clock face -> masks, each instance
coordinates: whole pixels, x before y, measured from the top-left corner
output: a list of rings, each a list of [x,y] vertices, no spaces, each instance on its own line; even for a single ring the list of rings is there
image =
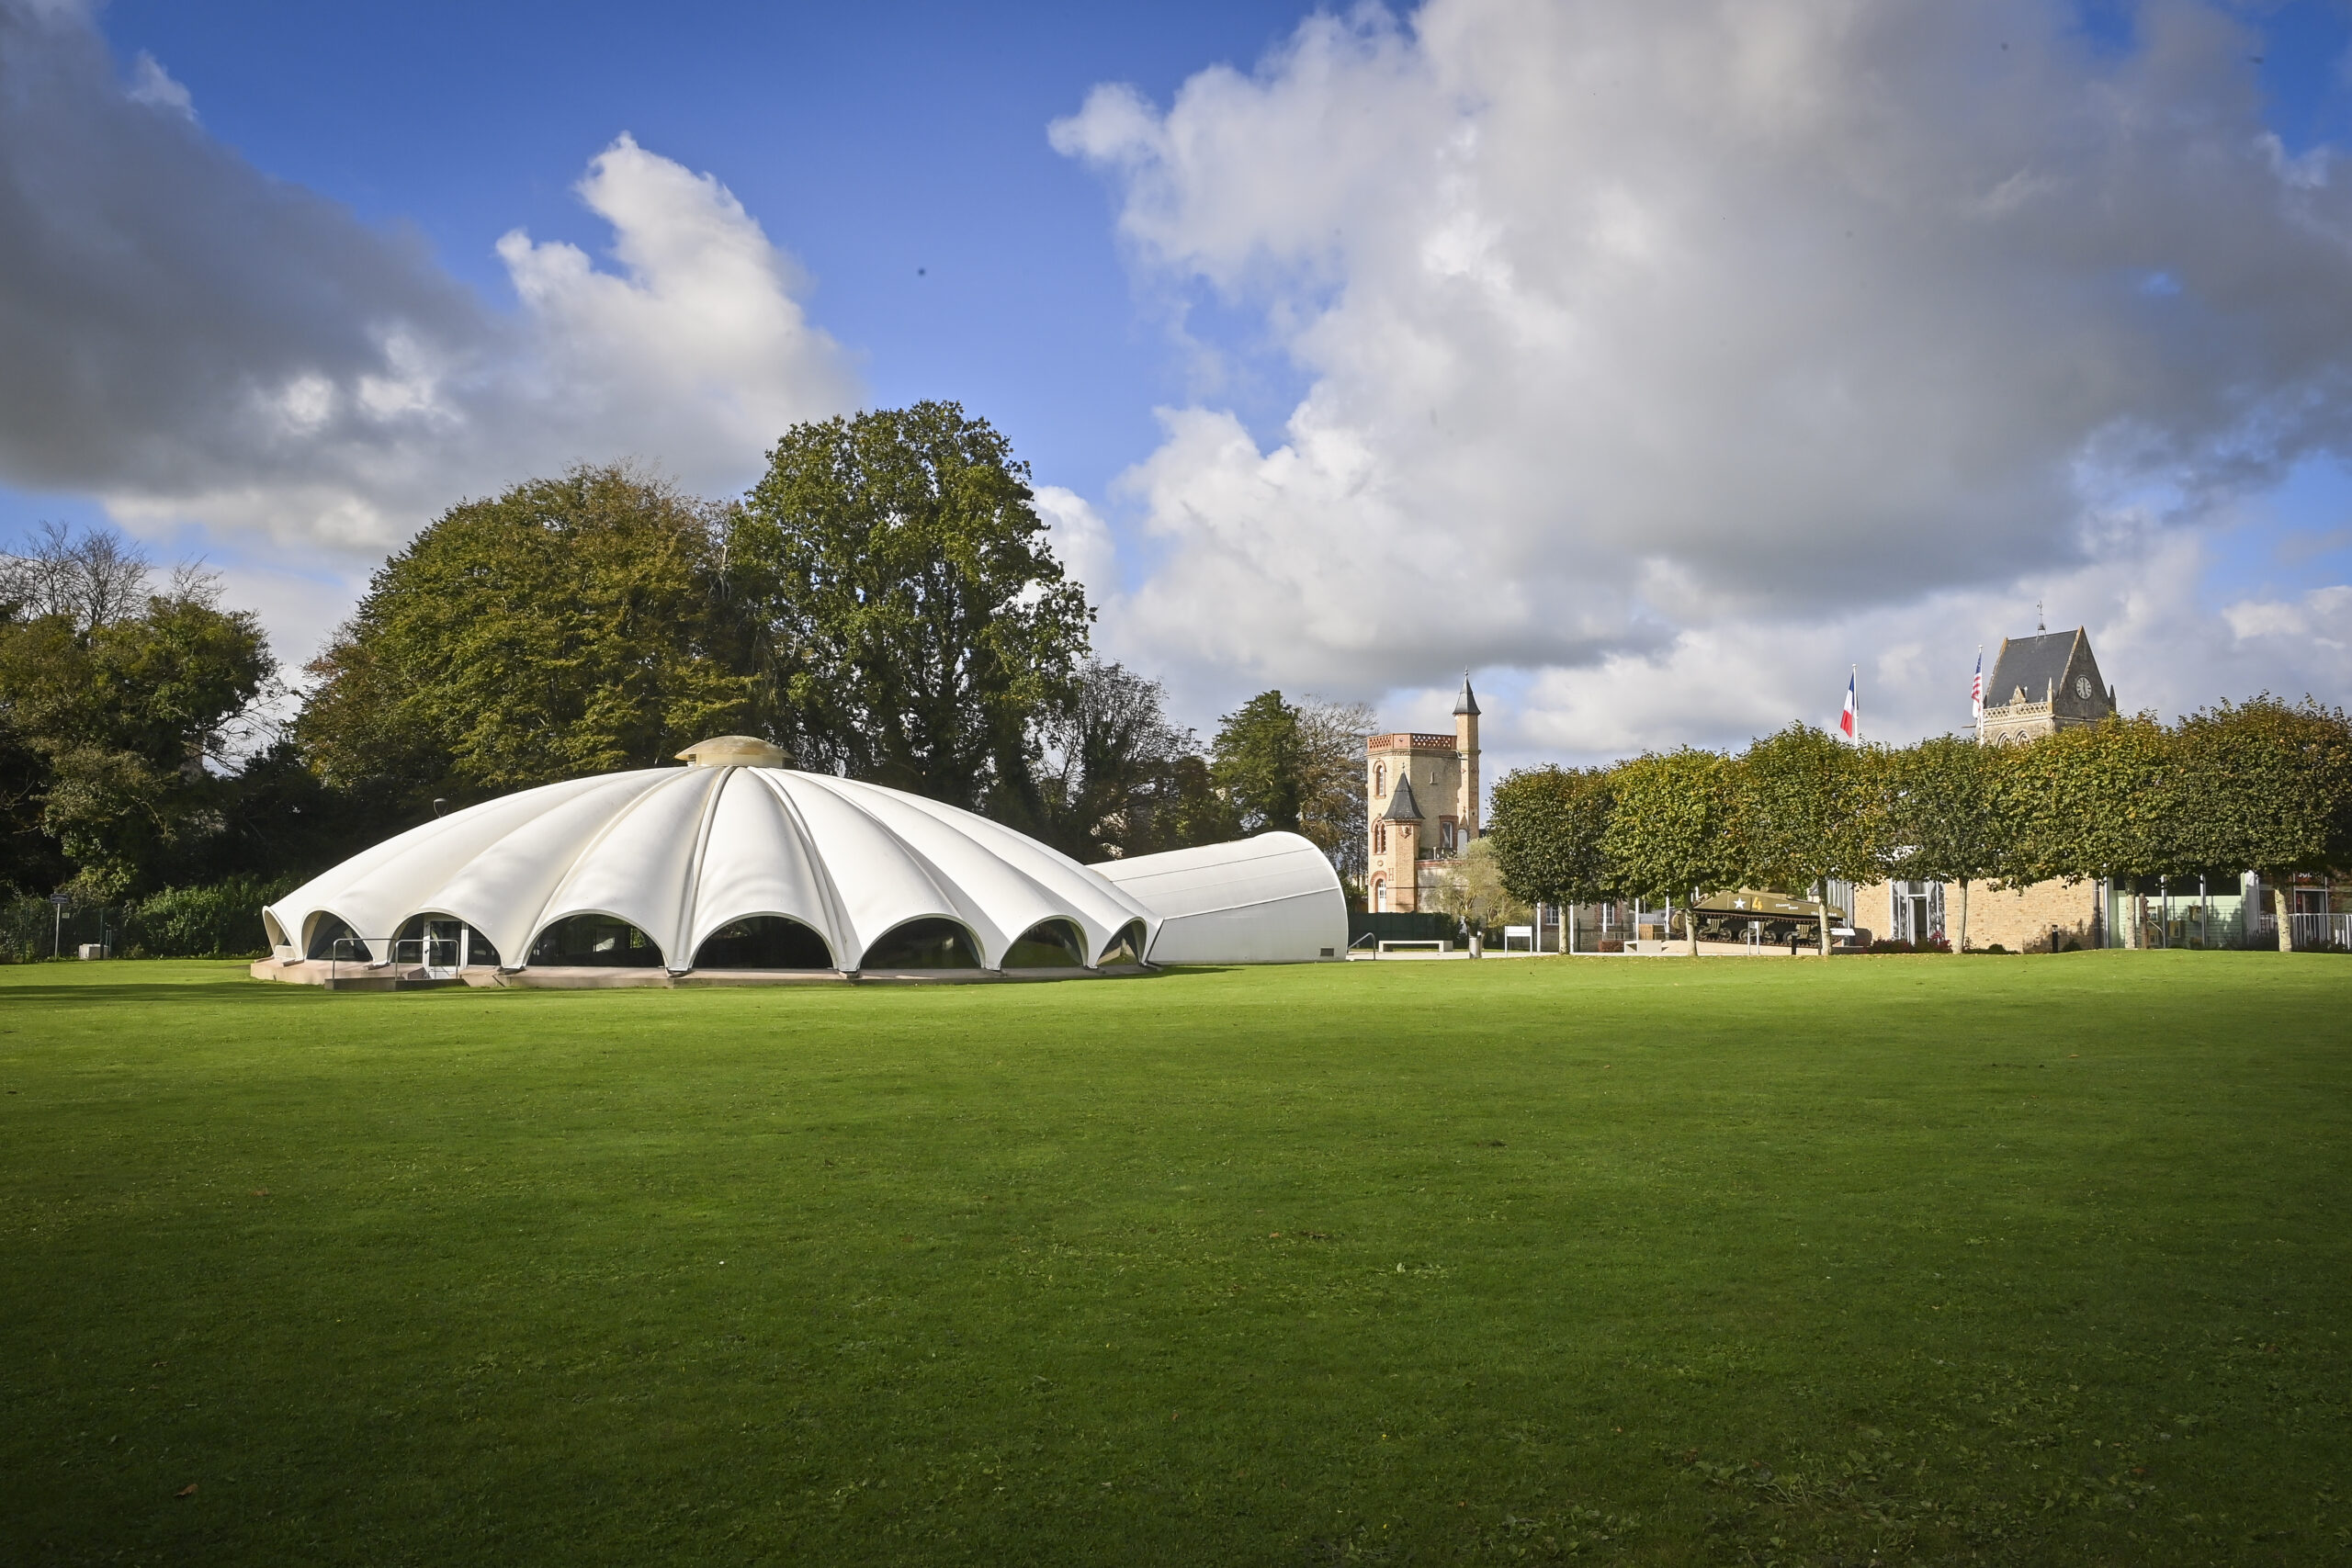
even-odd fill
[[[2086,676],[2078,676],[2075,683],[2075,694],[2078,697],[2086,700],[2092,696],[2092,684]]]

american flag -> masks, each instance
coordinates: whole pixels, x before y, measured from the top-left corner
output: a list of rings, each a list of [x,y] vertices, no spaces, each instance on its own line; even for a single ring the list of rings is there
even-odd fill
[[[1984,680],[1982,662],[1982,648],[1980,644],[1977,651],[1976,665],[1972,692],[1972,717],[1981,722],[1984,711],[1983,696]]]

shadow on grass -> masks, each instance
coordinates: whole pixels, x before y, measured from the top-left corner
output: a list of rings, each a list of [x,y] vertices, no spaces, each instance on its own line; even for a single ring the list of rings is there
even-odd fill
[[[333,995],[321,987],[299,987],[258,982],[241,984],[225,981],[132,981],[62,985],[10,985],[0,987],[0,997],[15,1001],[85,1004],[111,1001],[149,1003],[174,1000],[250,1003],[269,999],[293,999],[307,991],[322,996]]]

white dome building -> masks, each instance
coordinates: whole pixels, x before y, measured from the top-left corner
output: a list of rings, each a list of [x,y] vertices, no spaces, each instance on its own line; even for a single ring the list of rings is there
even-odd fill
[[[839,777],[786,770],[773,745],[731,736],[682,752],[690,765],[566,781],[483,803],[399,835],[317,877],[264,910],[273,957],[254,966],[258,976],[308,983],[386,985],[460,978],[481,985],[576,986],[870,977],[992,977],[1139,971],[1144,963],[1307,962],[1345,956],[1348,923],[1338,879],[1308,841],[1287,833],[1088,867],[998,823],[935,801]]]

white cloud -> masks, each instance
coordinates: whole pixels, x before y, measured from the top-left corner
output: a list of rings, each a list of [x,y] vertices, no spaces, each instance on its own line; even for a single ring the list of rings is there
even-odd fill
[[[1434,0],[1403,24],[1374,9],[1311,18],[1253,73],[1204,70],[1159,108],[1125,87],[1102,86],[1051,137],[1115,183],[1121,236],[1148,286],[1250,314],[1309,387],[1271,442],[1213,405],[1165,411],[1163,444],[1125,478],[1158,563],[1133,593],[1131,637],[1209,679],[1379,692],[1466,664],[1532,671],[1512,727],[1576,753],[1729,739],[1832,714],[1855,660],[1892,732],[1942,728],[1976,642],[2027,629],[2035,596],[2076,604],[2112,680],[2186,706],[2315,670],[2308,644],[2239,637],[2200,597],[2197,580],[2234,506],[2311,453],[2352,447],[2352,209],[2324,152],[2290,159],[2263,126],[2245,32],[2213,8],[2151,5],[2128,52],[2098,54],[2055,3],[1894,7],[1758,0],[1661,6],[1634,0]]]
[[[258,172],[195,125],[186,90],[144,55],[122,85],[84,6],[0,0],[0,480],[25,490],[95,493],[126,524],[157,534],[194,522],[224,541],[265,537],[311,550],[373,552],[400,542],[453,502],[577,461],[638,457],[707,491],[741,488],[788,424],[851,407],[857,383],[842,350],[805,318],[795,265],[721,184],[620,138],[591,162],[577,193],[613,231],[609,270],[574,246],[510,233],[498,243],[520,306],[498,313],[439,269],[413,233],[366,226],[339,206]]]
[[[148,51],[141,51],[134,59],[128,96],[132,102],[173,111],[191,120],[195,118],[191,96],[187,88],[176,80]]]
[[[1056,485],[1033,486],[1034,507],[1046,525],[1048,543],[1069,579],[1085,588],[1091,604],[1115,612],[1122,600],[1115,544],[1107,524],[1091,503],[1072,491]]]

